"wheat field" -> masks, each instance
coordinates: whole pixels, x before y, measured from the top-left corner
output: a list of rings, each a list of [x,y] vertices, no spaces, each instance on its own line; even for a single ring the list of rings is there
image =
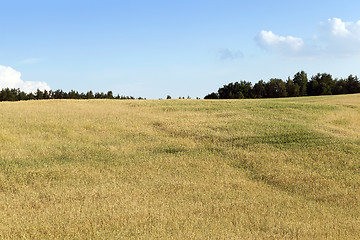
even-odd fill
[[[0,239],[360,239],[360,94],[352,95],[250,100],[60,100],[9,102],[0,102]]]

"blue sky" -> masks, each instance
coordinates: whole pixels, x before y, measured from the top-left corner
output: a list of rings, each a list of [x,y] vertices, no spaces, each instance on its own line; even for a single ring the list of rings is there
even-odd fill
[[[360,1],[288,1],[278,0],[268,1],[196,0],[168,1],[162,0],[103,1],[87,0],[21,1],[17,0],[7,1],[0,1],[1,10],[0,21],[2,26],[0,32],[0,87],[19,87],[29,92],[37,88],[88,91],[106,91],[111,90],[115,93],[150,98],[165,98],[168,94],[175,98],[182,96],[201,97],[230,82],[245,80],[255,83],[261,79],[266,81],[273,77],[286,79],[302,69],[310,76],[320,72],[329,72],[335,77],[346,77],[350,74],[360,75]]]

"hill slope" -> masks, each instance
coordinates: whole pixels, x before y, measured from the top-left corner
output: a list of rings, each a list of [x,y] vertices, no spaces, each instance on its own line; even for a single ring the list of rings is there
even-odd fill
[[[268,239],[295,238],[360,238],[360,191],[360,95],[251,100],[158,100],[135,101],[95,100],[91,101],[59,100],[16,102],[1,102],[0,108],[0,238],[126,238],[176,238],[180,239],[231,238],[264,238]]]

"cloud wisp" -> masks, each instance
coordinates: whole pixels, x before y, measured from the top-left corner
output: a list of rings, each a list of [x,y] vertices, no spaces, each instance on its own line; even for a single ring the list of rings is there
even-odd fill
[[[324,57],[322,56],[331,57],[344,57],[360,55],[360,21],[356,22],[345,22],[338,18],[331,18],[325,23],[320,23],[318,32],[313,39],[308,39],[304,40],[303,38],[290,36],[281,36],[276,34],[271,31],[261,31],[255,38],[255,42],[262,48],[273,51],[286,57]]]
[[[233,50],[226,48],[222,49],[221,48],[218,52],[218,56],[220,60],[233,60],[241,58],[245,57],[244,56],[243,52],[242,52],[239,50]]]
[[[23,91],[27,93],[34,92],[38,89],[42,90],[52,90],[46,82],[24,81],[21,78],[21,73],[8,66],[1,66],[0,64],[0,89],[7,88],[18,88]]]

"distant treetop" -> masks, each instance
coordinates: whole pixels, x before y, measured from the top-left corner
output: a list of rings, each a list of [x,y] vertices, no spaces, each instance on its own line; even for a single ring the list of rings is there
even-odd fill
[[[308,80],[307,74],[303,71],[296,73],[292,79],[289,77],[286,82],[281,79],[273,78],[266,82],[262,80],[253,85],[249,82],[243,81],[232,83],[225,85],[216,92],[213,92],[205,96],[204,99],[231,99],[254,98],[268,98],[291,97],[305,96],[330,95],[360,93],[360,83],[358,77],[351,75],[347,78],[333,79],[331,75],[327,73],[319,73]]]
[[[80,93],[77,91],[72,90],[68,92],[64,92],[63,90],[49,91],[46,90],[42,91],[38,89],[35,93],[26,93],[18,89],[13,89],[5,88],[0,91],[0,101],[8,101],[31,100],[54,99],[136,99],[131,96],[122,96],[118,95],[114,96],[112,91],[108,91],[107,93],[101,92],[97,92],[94,94],[91,90],[86,93]],[[138,99],[144,99],[139,97]]]

